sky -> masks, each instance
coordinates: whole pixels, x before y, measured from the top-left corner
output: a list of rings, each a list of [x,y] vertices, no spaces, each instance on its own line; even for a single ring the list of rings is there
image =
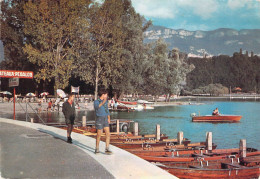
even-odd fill
[[[132,0],[132,4],[136,11],[137,12],[142,15],[148,20],[152,20],[153,24],[163,26],[174,29],[183,29],[192,31],[199,30],[205,30],[205,31],[218,29],[219,28],[230,28],[238,30],[245,29],[260,29],[260,0]]]

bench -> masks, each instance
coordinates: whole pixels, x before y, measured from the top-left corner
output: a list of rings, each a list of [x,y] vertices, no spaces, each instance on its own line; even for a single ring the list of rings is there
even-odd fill
[[[220,156],[222,154],[216,153],[203,153],[203,155],[210,156]]]
[[[257,160],[242,160],[241,163],[242,164],[246,166],[255,166],[260,164],[260,161],[256,159]]]
[[[198,157],[202,158],[207,157],[205,155],[197,154],[192,154],[192,157],[195,157],[200,158]]]
[[[201,167],[197,166],[189,165],[189,168],[201,169]]]

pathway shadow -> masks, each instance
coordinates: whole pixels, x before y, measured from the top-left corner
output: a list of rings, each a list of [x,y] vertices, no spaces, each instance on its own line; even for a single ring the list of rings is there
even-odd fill
[[[53,136],[56,139],[61,140],[67,143],[67,137],[62,136],[52,131],[47,130],[45,129],[39,128],[39,131]],[[73,144],[79,147],[80,148],[87,150],[94,153],[95,149],[84,144],[73,139]],[[71,145],[70,143],[69,145]]]

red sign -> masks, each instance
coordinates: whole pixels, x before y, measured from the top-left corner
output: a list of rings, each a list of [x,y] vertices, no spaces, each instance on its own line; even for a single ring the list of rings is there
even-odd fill
[[[27,78],[32,79],[33,77],[33,72],[31,71],[21,71],[5,70],[0,70],[0,77],[7,78]]]

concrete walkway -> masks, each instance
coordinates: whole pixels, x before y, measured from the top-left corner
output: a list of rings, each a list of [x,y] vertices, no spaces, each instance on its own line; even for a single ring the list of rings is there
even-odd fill
[[[121,178],[176,178],[176,177],[146,161],[128,152],[116,147],[112,146],[109,148],[115,153],[112,155],[104,155],[105,143],[103,142],[100,143],[101,154],[94,154],[95,143],[95,139],[80,134],[74,133],[72,134],[73,144],[68,144],[65,142],[66,138],[66,131],[58,128],[43,125],[39,124],[12,120],[8,119],[0,118],[0,134],[1,138],[0,143],[1,155],[0,159],[1,165],[1,173],[0,177],[7,178]]]

